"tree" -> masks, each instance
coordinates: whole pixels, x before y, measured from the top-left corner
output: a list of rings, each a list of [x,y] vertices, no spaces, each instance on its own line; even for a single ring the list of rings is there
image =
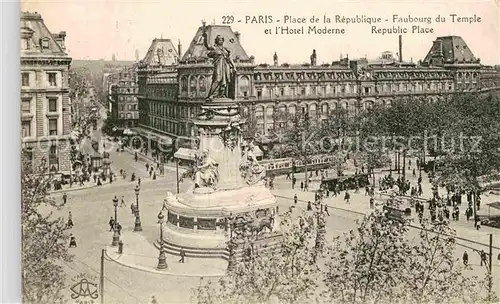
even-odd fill
[[[305,170],[305,184],[308,185],[307,165],[311,157],[312,156],[321,152],[316,144],[316,141],[319,135],[319,125],[317,121],[310,118],[307,112],[300,110],[299,112],[292,114],[280,113],[275,119],[286,122],[281,125],[275,123],[275,124],[270,133],[270,137],[274,143],[273,147],[274,153],[278,153],[283,157],[289,157],[300,160],[304,164]]]
[[[376,210],[371,214],[366,216],[360,224],[358,229],[335,239],[334,243],[329,249],[327,265],[324,276],[328,290],[325,295],[333,302],[354,303],[380,302],[435,303],[473,302],[480,299],[480,294],[484,287],[484,282],[476,277],[469,277],[465,272],[465,268],[455,257],[455,245],[454,231],[444,223],[430,224],[424,220],[423,228],[417,238],[412,240],[408,234],[408,222],[403,219],[399,220],[389,217],[386,211]]]
[[[60,265],[71,261],[72,257],[68,252],[67,242],[69,238],[67,225],[63,218],[53,216],[52,208],[59,209],[64,204],[58,204],[49,196],[48,191],[53,178],[48,172],[47,167],[44,161],[37,167],[33,167],[24,156],[21,179],[22,193],[22,232],[23,240],[22,245],[23,287],[23,298],[25,303],[65,303],[61,292],[65,286],[64,268]]]
[[[313,215],[303,213],[299,219],[292,220],[291,213],[282,214],[281,226],[283,237],[279,247],[272,252],[257,249],[252,251],[251,256],[239,261],[234,269],[230,270],[227,276],[215,283],[202,281],[199,287],[194,290],[193,296],[195,301],[202,304],[219,303],[267,303],[271,302],[288,303],[301,303],[319,298],[318,287],[320,272],[316,259],[321,256],[324,245],[324,218],[318,209]],[[255,238],[250,238],[240,245],[244,248],[249,247],[256,247]]]

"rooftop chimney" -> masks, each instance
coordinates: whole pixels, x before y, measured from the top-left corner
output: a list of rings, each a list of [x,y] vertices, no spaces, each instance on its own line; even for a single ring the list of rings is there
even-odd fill
[[[403,62],[402,49],[402,35],[399,35],[399,62]]]
[[[182,46],[180,42],[180,40],[178,40],[178,55],[180,59],[182,56]]]

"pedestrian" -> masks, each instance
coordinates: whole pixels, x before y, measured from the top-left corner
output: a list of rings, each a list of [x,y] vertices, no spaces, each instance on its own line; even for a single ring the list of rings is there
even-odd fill
[[[153,180],[156,180],[156,172],[154,172],[153,175]]]
[[[179,259],[179,263],[184,263],[185,259],[185,252],[183,248],[181,246],[180,252],[180,256],[181,258]]]
[[[374,207],[374,199],[372,196],[369,201],[370,204],[370,208],[373,209]]]
[[[302,180],[300,183],[300,187],[303,192],[304,190],[304,183]]]
[[[152,296],[151,303],[152,304],[158,304],[158,302],[155,297],[156,296]]]
[[[102,186],[102,182],[101,182],[100,178],[97,178],[97,186]]]
[[[292,179],[290,177],[290,173],[288,172],[286,176],[286,179]]]
[[[298,199],[296,193],[294,196],[294,204],[297,205]]]
[[[138,161],[138,157],[137,150],[134,154],[135,163],[136,162]]]
[[[350,195],[347,190],[346,190],[344,198],[344,202],[345,200],[348,205],[350,202]]]
[[[131,206],[130,209],[131,207],[131,212],[134,216],[135,212],[135,206],[133,203],[129,206]]]
[[[121,199],[120,207],[125,206],[126,208],[126,205],[124,201],[124,194],[123,196],[122,194]]]
[[[95,174],[93,176],[94,183],[96,183],[97,178]]]
[[[114,221],[113,217],[110,217],[109,223],[110,229],[109,231],[112,231],[113,230],[115,221]]]
[[[468,255],[466,251],[464,251],[463,258],[463,262],[464,266],[468,266]]]
[[[76,239],[71,233],[70,237],[70,241],[69,248],[76,248],[77,246]]]
[[[116,228],[117,230],[119,235],[121,235],[122,226],[117,222],[116,224]]]
[[[415,177],[416,177],[416,174],[415,167],[412,172],[412,176]]]
[[[149,171],[149,163],[147,163],[145,164],[146,170],[147,171]]]
[[[64,192],[62,197],[64,205],[65,203],[66,205],[67,200],[67,196],[66,192]]]
[[[112,184],[113,180],[113,176],[111,172],[109,178],[110,184]]]
[[[153,170],[152,170],[150,171],[149,172],[149,177],[151,178]]]
[[[327,205],[325,204],[324,206],[324,210],[327,215],[330,216]]]
[[[480,255],[480,266],[483,266],[484,263],[486,266],[486,261],[487,257],[486,252],[485,254],[484,250],[481,250]]]
[[[141,183],[141,179],[139,176],[138,178],[138,183],[139,187]]]
[[[73,227],[72,214],[70,210],[68,214],[68,219],[67,226],[68,228],[72,228]]]
[[[312,208],[311,201],[308,201],[307,206],[307,211],[312,211]]]
[[[123,169],[120,169],[119,173],[120,171],[120,175],[123,175]]]

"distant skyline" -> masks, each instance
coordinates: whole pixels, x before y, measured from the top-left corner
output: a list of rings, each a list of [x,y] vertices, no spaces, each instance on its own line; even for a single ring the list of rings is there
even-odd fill
[[[262,15],[272,15],[274,20],[283,19],[284,15],[309,18],[313,15],[322,20],[324,15],[333,15],[379,17],[390,21],[375,25],[381,27],[399,26],[391,21],[394,14],[403,17],[432,17],[432,24],[419,23],[420,27],[433,27],[434,34],[403,34],[403,60],[416,62],[424,58],[436,37],[452,35],[461,36],[475,55],[484,64],[500,64],[500,1],[490,0],[394,1],[390,0],[370,1],[328,0],[290,1],[270,0],[239,1],[215,0],[203,2],[186,2],[181,0],[120,2],[115,0],[92,1],[70,0],[55,2],[41,1],[22,1],[21,10],[40,13],[45,23],[52,32],[67,31],[66,45],[69,56],[75,59],[111,60],[114,53],[117,60],[135,60],[137,50],[140,59],[144,57],[153,39],[162,37],[171,39],[175,46],[179,40],[185,53],[202,20],[209,24],[222,24],[222,16],[232,16],[243,22],[231,24],[232,29],[241,33],[241,44],[249,55],[253,55],[257,63],[271,63],[274,52],[278,54],[280,63],[308,63],[312,49],[316,49],[319,64],[338,60],[341,54],[353,58],[367,57],[371,59],[378,58],[383,51],[391,51],[395,56],[398,51],[398,34],[386,35],[372,34],[370,24],[351,24],[344,26],[334,23],[328,24],[318,23],[317,27],[345,28],[347,33],[342,35],[266,35],[264,31],[267,27],[274,31],[276,26],[284,26],[284,24],[245,24],[245,16]],[[473,23],[452,23],[449,14],[480,17],[482,21]],[[434,19],[439,14],[448,18],[447,23],[435,23]],[[302,26],[295,24],[286,24],[292,27]],[[313,25],[308,22],[305,26]]]

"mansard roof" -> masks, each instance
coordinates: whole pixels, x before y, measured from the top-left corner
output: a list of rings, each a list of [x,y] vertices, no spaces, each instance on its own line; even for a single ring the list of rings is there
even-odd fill
[[[57,42],[45,24],[40,14],[27,12],[22,12],[21,15],[20,25],[21,39],[28,39],[29,47],[28,49],[21,49],[21,56],[48,56],[53,57],[55,56],[66,57],[66,54]]]
[[[443,59],[443,63],[447,64],[462,63],[478,63],[478,59],[474,55],[465,42],[462,37],[458,36],[445,36],[441,37],[438,37],[434,42],[423,62],[428,64],[431,63],[431,57],[438,57],[442,55]]]
[[[250,59],[240,43],[239,33],[233,32],[230,26],[212,25],[208,25],[204,27],[207,34],[208,44],[212,46],[217,35],[224,37],[224,47],[230,50],[232,60],[238,59],[244,61]],[[203,33],[204,29],[203,27],[199,27],[188,49],[182,58],[182,60],[197,59],[203,59],[207,58],[208,51],[203,42]]]
[[[162,39],[154,39],[143,60],[142,60],[144,64],[151,65],[172,65],[178,62],[179,55],[171,40],[170,39],[166,39],[160,38]]]

